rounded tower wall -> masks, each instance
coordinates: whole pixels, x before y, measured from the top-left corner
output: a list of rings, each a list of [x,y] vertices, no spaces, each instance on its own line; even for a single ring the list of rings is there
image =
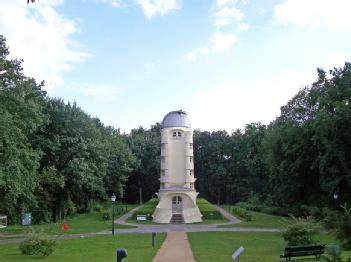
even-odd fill
[[[193,132],[188,118],[186,112],[180,110],[170,112],[164,117],[161,126],[161,155],[160,189],[158,193],[159,203],[156,208],[153,216],[153,220],[159,223],[169,223],[174,214],[182,214],[185,223],[202,222],[202,216],[196,204],[197,193],[194,186],[196,180],[194,176],[193,136]]]
[[[163,128],[162,130],[161,141],[161,179],[164,183],[168,183],[173,186],[176,185],[183,186],[186,182],[190,181],[188,177],[193,175],[193,171],[194,167],[193,163],[192,146],[192,137],[193,133],[190,128],[179,127]]]

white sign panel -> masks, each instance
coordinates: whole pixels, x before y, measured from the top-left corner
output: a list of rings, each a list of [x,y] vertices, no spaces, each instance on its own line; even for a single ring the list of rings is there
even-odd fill
[[[144,215],[137,215],[137,220],[140,221],[146,221],[147,219],[148,218]]]
[[[232,258],[234,260],[236,260],[241,254],[245,249],[241,246],[233,253]]]

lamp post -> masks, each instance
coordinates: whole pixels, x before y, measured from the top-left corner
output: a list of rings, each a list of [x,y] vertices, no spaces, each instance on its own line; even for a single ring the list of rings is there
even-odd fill
[[[334,200],[337,200],[338,198],[338,194],[335,192],[333,196]]]
[[[115,231],[114,225],[115,209],[116,195],[115,197],[114,192],[111,197],[112,205],[112,235],[114,235]]]

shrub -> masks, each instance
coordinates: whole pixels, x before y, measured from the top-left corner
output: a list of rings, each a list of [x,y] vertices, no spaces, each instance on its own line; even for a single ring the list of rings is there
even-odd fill
[[[351,208],[348,208],[346,203],[343,207],[342,205],[343,210],[343,214],[340,220],[339,225],[337,231],[337,237],[343,242],[343,246],[348,249],[351,249]]]
[[[283,208],[274,206],[268,206],[257,204],[252,204],[244,202],[240,202],[235,205],[246,210],[251,211],[261,212],[274,215],[283,216],[288,216],[290,212],[287,210]]]
[[[96,212],[101,212],[103,208],[101,204],[96,203],[95,205],[94,203],[93,210]]]
[[[252,191],[251,191],[248,197],[247,201],[249,204],[258,205],[260,202],[261,204],[260,195],[255,193]]]
[[[235,205],[237,206],[244,209],[251,211],[254,211],[261,212],[264,207],[264,206],[257,204],[253,204],[242,202],[240,202]]]
[[[319,231],[320,226],[312,217],[302,218],[297,218],[291,215],[291,220],[282,219],[282,224],[285,230],[283,233],[283,239],[287,242],[289,246],[304,245],[316,243],[315,237]]]
[[[334,229],[338,227],[339,223],[340,215],[338,211],[335,211],[330,209],[326,207],[323,207],[321,211],[321,221],[326,229]]]
[[[204,216],[201,217],[204,219],[223,219],[223,218],[222,214],[218,211],[217,210],[215,211],[203,211],[200,213]]]
[[[328,262],[344,262],[344,261],[341,255],[342,255],[342,251],[338,245],[329,245],[326,250],[327,256],[323,256],[323,259]],[[351,258],[349,258],[345,261],[347,262],[351,262]]]
[[[247,222],[252,221],[252,216],[250,212],[240,207],[234,206],[231,210],[232,213],[240,217],[241,218],[245,219]]]
[[[56,247],[56,242],[53,240],[48,239],[46,236],[33,233],[30,233],[20,245],[19,248],[22,254],[27,255],[37,255],[45,257],[49,256],[55,249]]]

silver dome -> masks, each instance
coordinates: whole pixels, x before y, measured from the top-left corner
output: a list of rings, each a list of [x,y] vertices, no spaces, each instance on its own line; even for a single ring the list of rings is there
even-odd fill
[[[181,110],[177,110],[179,111],[172,111],[167,114],[163,119],[162,124],[162,128],[177,127],[183,127],[190,128],[191,126],[190,122],[185,111]]]

